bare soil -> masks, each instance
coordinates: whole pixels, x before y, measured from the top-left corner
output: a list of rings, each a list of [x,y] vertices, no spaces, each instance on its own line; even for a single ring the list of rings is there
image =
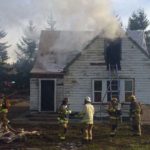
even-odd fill
[[[0,150],[149,150],[150,148],[150,126],[149,124],[145,125],[142,125],[142,136],[140,137],[132,136],[132,132],[130,130],[130,124],[125,123],[121,124],[120,125],[116,136],[112,138],[112,137],[109,136],[110,129],[108,124],[106,123],[101,123],[95,124],[93,131],[94,135],[93,142],[84,144],[82,142],[82,136],[80,130],[80,125],[78,124],[70,124],[66,140],[62,141],[58,138],[58,134],[59,134],[61,130],[59,126],[56,124],[50,125],[46,124],[46,123],[42,125],[30,124],[21,124],[17,123],[19,124],[11,124],[11,126],[15,129],[23,128],[26,130],[31,131],[35,130],[40,132],[40,136],[33,135],[28,136],[22,140],[16,141],[10,144],[0,143]],[[20,101],[15,103],[10,110],[9,114],[9,118],[10,120],[18,117],[27,111],[29,111],[29,102],[27,101]],[[150,113],[148,114],[150,106],[146,106],[145,109],[143,116],[143,120],[148,120],[148,123],[150,120]]]
[[[142,133],[143,133],[141,137],[133,136],[132,137],[132,133],[130,130],[129,125],[125,124],[121,124],[115,137],[110,137],[109,134],[110,130],[108,124],[97,124],[95,125],[93,130],[94,134],[94,138],[92,143],[88,143],[84,144],[82,142],[82,136],[80,130],[80,125],[78,124],[70,124],[68,132],[67,137],[65,141],[61,141],[58,137],[59,132],[60,134],[60,129],[58,125],[40,125],[28,126],[27,124],[23,125],[15,125],[17,124],[11,126],[16,129],[19,128],[24,128],[24,129],[29,131],[36,130],[40,132],[40,136],[34,136],[36,135],[29,136],[21,141],[16,141],[10,144],[0,144],[0,149],[5,150],[13,150],[11,149],[20,150],[25,150],[28,148],[39,148],[42,150],[149,150],[150,148],[150,126],[142,126]]]

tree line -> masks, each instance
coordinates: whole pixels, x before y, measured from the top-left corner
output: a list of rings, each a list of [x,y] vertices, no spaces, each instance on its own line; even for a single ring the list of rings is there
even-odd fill
[[[24,34],[16,45],[17,46],[17,50],[15,51],[17,58],[16,62],[13,64],[9,64],[7,63],[8,59],[9,59],[7,50],[12,46],[7,42],[3,42],[6,40],[4,40],[7,35],[7,34],[1,27],[0,30],[0,93],[4,92],[10,94],[15,88],[16,92],[18,90],[28,90],[29,92],[30,72],[33,67],[35,60],[38,47],[39,37],[38,32],[37,34],[36,28],[32,21],[30,21],[24,32]],[[138,9],[132,13],[128,20],[128,24],[127,29],[134,30],[144,30],[145,34],[146,42],[148,48],[149,54],[150,52],[150,30],[147,30],[148,27],[150,23],[144,11],[144,9]],[[52,19],[51,17],[47,22],[50,28],[53,30],[55,29],[54,25],[55,23]]]

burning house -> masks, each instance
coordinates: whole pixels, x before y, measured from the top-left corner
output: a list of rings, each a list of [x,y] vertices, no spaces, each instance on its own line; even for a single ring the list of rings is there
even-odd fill
[[[85,96],[89,96],[92,98],[92,102],[97,109],[100,104],[109,102],[112,96],[118,97],[121,103],[125,103],[129,101],[129,96],[134,93],[142,103],[150,103],[149,98],[150,76],[150,59],[145,45],[142,31],[129,31],[121,38],[113,40],[103,38],[101,35],[95,36],[91,36],[91,32],[81,32],[59,31],[42,31],[40,39],[39,49],[36,62],[31,72],[30,89],[30,111],[50,111],[55,112],[59,106],[64,97],[68,97],[70,106],[73,111],[81,111],[83,102]],[[85,37],[93,37],[85,40]]]

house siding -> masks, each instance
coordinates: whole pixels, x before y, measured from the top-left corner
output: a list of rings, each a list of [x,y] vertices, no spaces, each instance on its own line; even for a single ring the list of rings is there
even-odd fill
[[[150,104],[149,96],[150,90],[149,91],[150,83],[150,59],[135,45],[127,38],[124,38],[122,44],[122,62],[121,60],[122,68],[123,68],[121,72],[120,73],[120,77],[134,78],[135,80],[135,95],[136,95],[138,100],[139,100],[143,103]]]
[[[30,81],[30,110],[35,111],[39,110],[39,79],[37,78],[31,78]]]
[[[64,77],[64,95],[70,98],[70,107],[75,111],[81,111],[84,101],[83,101],[85,96],[89,96],[92,97],[92,83],[93,79],[106,78],[108,77],[105,64],[104,66],[96,66],[90,65],[90,63],[95,62],[104,61],[104,40],[99,38],[98,38],[88,47],[82,53],[78,58],[69,68],[67,73]]]
[[[67,71],[64,76],[64,78],[48,78],[45,76],[46,79],[55,79],[56,83],[56,110],[60,106],[61,102],[64,97],[68,97],[69,99],[70,106],[73,111],[81,111],[83,106],[85,96],[93,97],[92,84],[93,80],[97,79],[99,80],[103,80],[103,85],[102,97],[104,97],[106,90],[106,82],[109,77],[109,73],[106,69],[106,65],[104,65],[104,39],[100,38],[96,38],[95,40],[82,51],[80,56],[68,67]],[[134,91],[137,98],[139,100],[143,103],[150,104],[149,96],[150,90],[149,91],[150,83],[150,59],[129,39],[126,37],[122,39],[122,50],[121,71],[118,71],[121,80],[120,85],[121,91],[120,95],[123,102],[124,100],[124,79],[133,79],[135,84]],[[39,83],[40,79],[43,79],[44,77],[40,78],[31,78],[30,83],[30,110],[34,110],[38,111],[40,107],[39,98],[40,94]],[[102,65],[91,65],[91,63],[96,63],[100,62]],[[99,105],[96,105],[96,108],[99,109]],[[106,102],[106,97],[103,101]]]
[[[82,52],[80,56],[69,66],[68,71],[66,75],[64,75],[64,95],[70,98],[70,105],[73,110],[76,111],[81,111],[83,105],[83,101],[85,96],[89,96],[92,97],[92,83],[93,79],[109,79],[108,71],[106,69],[106,65],[97,66],[95,65],[90,65],[90,63],[95,62],[100,62],[104,61],[104,40],[98,37],[95,41],[84,50]],[[134,79],[135,83],[135,94],[139,100],[143,103],[150,103],[149,99],[149,95],[150,89],[149,91],[150,83],[150,61],[144,53],[132,42],[126,37],[122,39],[122,57],[121,64],[122,70],[118,72],[121,79]],[[121,84],[121,86],[124,86],[124,84]],[[124,89],[124,87],[120,88]]]
[[[63,83],[64,85],[63,79],[57,79],[56,82],[56,112],[58,110],[59,106],[60,106],[62,101],[64,97],[64,87]]]

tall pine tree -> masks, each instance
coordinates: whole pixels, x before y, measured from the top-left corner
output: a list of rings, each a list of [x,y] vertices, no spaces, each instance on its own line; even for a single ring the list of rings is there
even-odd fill
[[[150,56],[150,31],[146,31],[146,30],[150,23],[148,19],[147,20],[147,15],[145,13],[143,9],[138,9],[135,13],[134,11],[132,15],[129,19],[128,24],[128,29],[133,30],[144,30],[145,32],[146,42],[149,54]]]
[[[24,30],[24,35],[20,41],[17,45],[18,49],[17,53],[16,51],[17,56],[16,69],[18,73],[18,77],[17,78],[18,82],[17,82],[19,87],[21,86],[23,88],[28,88],[29,86],[29,75],[34,63],[37,50],[38,36],[37,32],[36,31],[35,27],[32,22],[33,21],[30,21],[25,31]]]
[[[7,35],[5,31],[1,30],[0,31],[0,92],[5,92],[3,91],[4,87],[4,81],[6,80],[8,71],[7,64],[8,56],[7,49],[9,46],[7,42],[5,42],[5,39],[6,35]]]
[[[146,30],[146,28],[147,28],[149,24],[149,20],[147,19],[147,15],[145,13],[143,9],[139,9],[135,12],[133,12],[133,13],[129,19],[128,24],[128,29],[133,30]]]
[[[52,31],[56,30],[55,24],[56,26],[56,21],[54,20],[52,10],[50,12],[50,16],[48,17],[47,22],[48,28],[45,29],[48,30]]]
[[[5,39],[6,33],[2,30],[0,30],[0,63],[5,63],[6,62],[8,58],[7,49],[9,47],[6,41],[5,43],[3,40],[4,37]]]

